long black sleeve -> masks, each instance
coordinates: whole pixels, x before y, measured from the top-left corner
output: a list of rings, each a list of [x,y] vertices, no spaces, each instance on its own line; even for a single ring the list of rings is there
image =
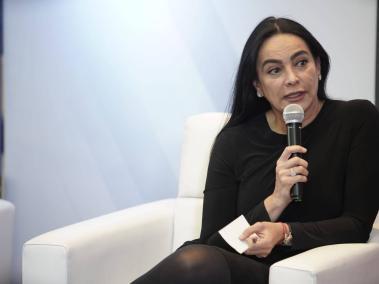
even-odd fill
[[[346,140],[341,139],[340,143],[345,143],[347,147],[340,147],[343,151],[347,152],[346,165],[340,165],[346,167],[341,171],[333,172],[333,174],[339,173],[344,175],[344,181],[343,203],[341,215],[335,218],[315,222],[291,223],[294,237],[293,249],[308,249],[323,245],[339,243],[366,242],[369,237],[370,232],[378,210],[379,190],[378,186],[379,169],[378,165],[379,159],[379,115],[377,110],[373,105],[363,101],[353,101],[344,112],[349,115],[343,117],[345,123],[353,126],[350,128],[345,128],[351,133],[343,132],[343,136]],[[325,162],[326,166],[324,171],[328,171],[327,164],[328,160],[333,159],[333,156],[325,156]],[[337,188],[329,187],[329,191],[338,190]],[[339,145],[335,144],[335,148],[337,153]],[[342,154],[336,154],[337,158],[342,156]],[[334,178],[331,176],[325,178]]]
[[[230,248],[217,232],[231,221],[232,221],[239,215],[237,211],[239,184],[238,172],[236,163],[238,159],[236,155],[238,146],[235,143],[239,133],[232,133],[234,130],[226,130],[217,137],[212,150],[208,169],[207,178],[204,194],[203,216],[202,221],[202,227],[200,239],[204,240],[207,244],[216,245],[226,248]],[[267,212],[263,205],[263,202],[257,202],[257,204],[252,204],[253,207],[249,213],[248,221],[252,222],[270,220]]]

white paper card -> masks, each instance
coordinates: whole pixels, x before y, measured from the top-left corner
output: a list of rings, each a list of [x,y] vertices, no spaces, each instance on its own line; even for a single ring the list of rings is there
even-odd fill
[[[237,252],[241,254],[248,249],[248,245],[246,241],[242,241],[238,238],[243,232],[246,229],[250,226],[249,224],[243,215],[242,215],[230,223],[220,230],[219,231],[220,234],[227,243],[237,251]]]

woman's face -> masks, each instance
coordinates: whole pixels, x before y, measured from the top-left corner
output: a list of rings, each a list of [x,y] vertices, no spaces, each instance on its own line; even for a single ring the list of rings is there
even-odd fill
[[[267,39],[263,44],[258,54],[257,67],[258,80],[254,82],[254,86],[269,102],[274,113],[279,115],[288,104],[295,103],[301,105],[307,116],[307,110],[317,109],[317,105],[319,104],[317,95],[320,66],[319,60],[314,59],[306,43],[300,37],[290,34],[277,34]]]

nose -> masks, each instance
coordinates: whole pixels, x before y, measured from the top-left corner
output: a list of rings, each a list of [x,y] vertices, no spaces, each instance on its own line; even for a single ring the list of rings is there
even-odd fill
[[[290,86],[295,85],[299,82],[299,79],[296,73],[290,68],[289,67],[286,73],[286,85]]]

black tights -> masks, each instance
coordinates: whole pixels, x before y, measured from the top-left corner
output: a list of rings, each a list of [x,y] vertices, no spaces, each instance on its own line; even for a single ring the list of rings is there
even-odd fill
[[[246,283],[253,284],[268,284],[269,266],[247,257],[230,252],[217,247],[204,245],[190,245],[177,250],[167,257],[145,274],[131,284],[238,284],[242,284]]]

